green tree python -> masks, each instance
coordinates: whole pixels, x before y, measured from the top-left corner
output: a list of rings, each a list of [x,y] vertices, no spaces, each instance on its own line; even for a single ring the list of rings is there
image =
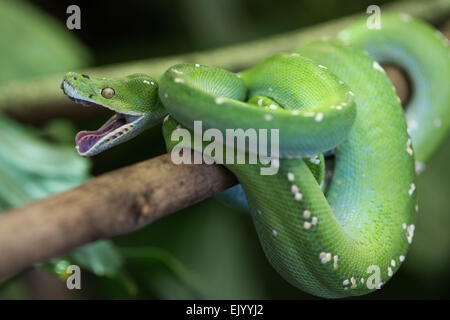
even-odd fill
[[[260,175],[261,164],[225,164],[237,177],[244,191],[261,244],[267,258],[280,275],[295,287],[317,296],[335,298],[367,294],[382,287],[401,267],[413,238],[415,215],[418,210],[415,180],[415,165],[420,169],[448,134],[450,116],[446,112],[450,99],[447,82],[450,78],[449,47],[445,38],[432,27],[407,15],[398,14],[381,16],[381,29],[369,29],[364,19],[339,32],[338,39],[317,41],[302,46],[293,52],[276,54],[250,69],[237,73],[197,64],[183,64],[172,66],[157,80],[145,74],[135,74],[119,79],[91,78],[84,74],[68,73],[61,84],[64,93],[77,102],[103,106],[116,113],[97,131],[82,131],[75,137],[79,155],[90,157],[132,138],[164,118],[163,131],[169,149],[175,147],[170,135],[180,126],[193,130],[193,121],[202,119],[204,129],[216,129],[223,133],[229,128],[254,129],[279,129],[279,159],[276,163],[278,173],[273,175]],[[405,116],[400,100],[380,63],[399,65],[409,77],[413,91]],[[325,180],[325,153],[334,152],[335,164],[331,180]],[[235,189],[236,196],[242,191]]]

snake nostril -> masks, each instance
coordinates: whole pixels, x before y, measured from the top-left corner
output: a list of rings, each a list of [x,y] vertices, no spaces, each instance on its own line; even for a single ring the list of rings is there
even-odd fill
[[[89,79],[91,78],[88,76],[89,75],[84,74],[82,74],[82,77]]]

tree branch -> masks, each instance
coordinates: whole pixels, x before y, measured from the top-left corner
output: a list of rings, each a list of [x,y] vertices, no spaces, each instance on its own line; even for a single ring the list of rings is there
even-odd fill
[[[69,191],[6,213],[0,216],[0,278],[13,274],[36,262],[44,261],[50,258],[67,252],[80,245],[104,238],[109,238],[141,228],[164,216],[178,211],[235,185],[238,180],[221,165],[174,165],[170,158],[170,154],[165,154],[155,158],[105,174]]]

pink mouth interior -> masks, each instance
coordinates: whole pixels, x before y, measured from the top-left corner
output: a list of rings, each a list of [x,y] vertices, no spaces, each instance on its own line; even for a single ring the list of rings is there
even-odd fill
[[[84,153],[91,149],[97,142],[107,135],[123,125],[127,124],[126,118],[116,114],[105,123],[102,127],[95,131],[82,131],[77,134],[75,139],[78,150],[80,153]]]

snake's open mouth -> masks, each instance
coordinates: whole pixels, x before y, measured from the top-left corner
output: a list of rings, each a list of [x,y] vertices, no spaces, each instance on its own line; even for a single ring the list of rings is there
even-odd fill
[[[92,131],[82,131],[77,134],[75,139],[77,147],[78,152],[82,155],[86,155],[95,147],[103,143],[110,143],[115,140],[121,137],[129,132],[133,129],[135,123],[143,117],[142,115],[139,116],[116,113],[102,126],[98,130]]]
[[[135,128],[139,126],[140,122],[144,117],[144,115],[134,115],[117,112],[103,125],[98,130],[92,131],[81,131],[77,134],[75,139],[76,143],[76,149],[81,156],[89,157],[95,155],[108,148],[114,145],[129,139],[136,135]],[[75,102],[87,106],[95,105],[111,109],[107,106],[102,105],[89,100],[90,98],[86,98],[65,80],[61,83],[61,88],[68,97]]]

